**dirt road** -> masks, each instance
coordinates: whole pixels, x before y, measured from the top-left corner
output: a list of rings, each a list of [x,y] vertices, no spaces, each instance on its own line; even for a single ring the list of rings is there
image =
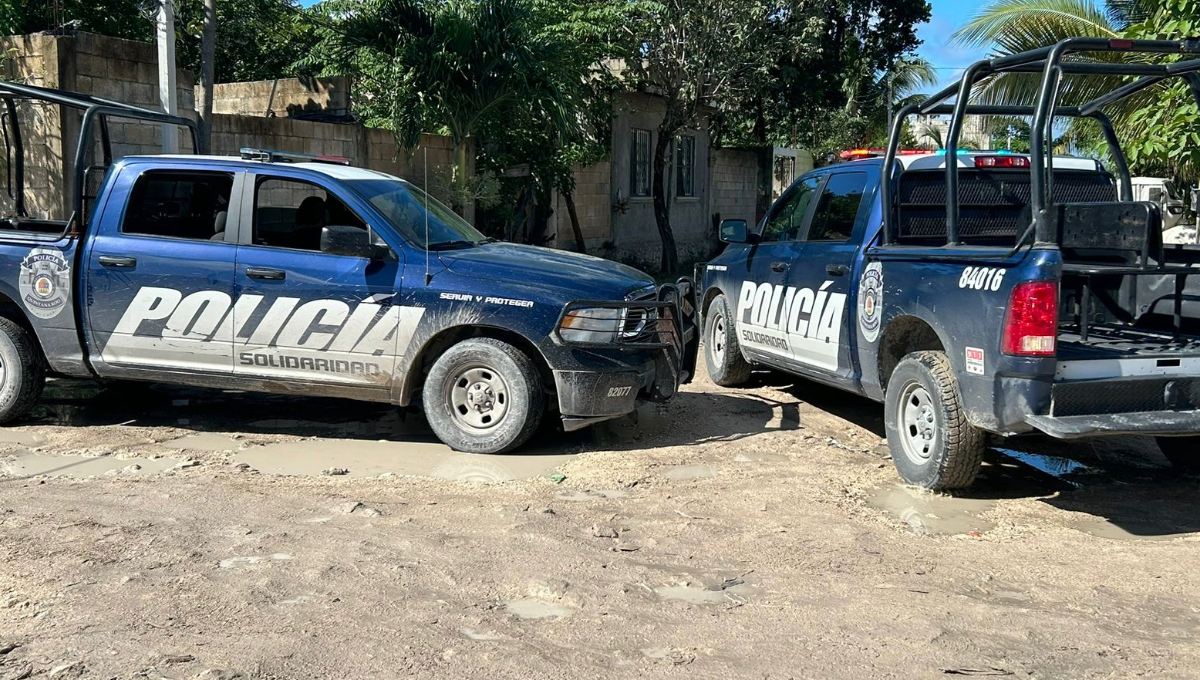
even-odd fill
[[[925,496],[900,488],[880,440],[879,407],[814,385],[764,373],[753,390],[725,391],[702,378],[668,407],[644,409],[639,424],[621,422],[570,435],[542,433],[529,455],[483,458],[454,454],[435,442],[419,418],[372,405],[165,388],[55,382],[33,421],[0,433],[0,678],[625,678],[933,678],[976,675],[1048,678],[1195,677],[1200,664],[1200,518],[1196,482],[1167,471],[1153,444],[1134,439],[1068,447],[1036,440],[1003,443],[1012,455],[993,454],[975,491],[960,498]],[[1082,466],[1051,456],[1064,452],[1080,459]]]

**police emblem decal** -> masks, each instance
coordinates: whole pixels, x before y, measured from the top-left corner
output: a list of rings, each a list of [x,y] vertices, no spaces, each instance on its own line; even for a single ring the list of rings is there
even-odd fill
[[[22,301],[31,314],[42,319],[50,319],[56,317],[67,305],[70,295],[70,265],[61,251],[53,248],[40,247],[32,250],[20,264],[19,287]]]
[[[860,283],[858,305],[859,324],[862,336],[865,341],[872,343],[877,341],[880,333],[883,301],[883,283],[882,264],[878,262],[872,262],[865,267]]]

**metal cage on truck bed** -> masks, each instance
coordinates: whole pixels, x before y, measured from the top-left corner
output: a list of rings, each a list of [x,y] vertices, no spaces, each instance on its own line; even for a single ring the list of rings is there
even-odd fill
[[[1200,38],[1177,41],[1071,38],[1049,47],[975,62],[958,81],[920,103],[902,107],[894,120],[884,162],[889,181],[881,182],[881,198],[884,205],[880,252],[906,246],[943,246],[957,259],[997,258],[996,248],[1009,246],[1009,257],[1028,245],[1058,246],[1063,252],[1063,290],[1074,294],[1079,307],[1074,322],[1080,342],[1088,342],[1093,322],[1089,310],[1096,287],[1120,287],[1120,278],[1156,277],[1173,282],[1172,323],[1175,336],[1182,334],[1186,279],[1200,270],[1167,259],[1186,259],[1190,265],[1198,258],[1168,255],[1179,251],[1163,248],[1161,214],[1153,204],[1134,202],[1129,166],[1105,107],[1172,78],[1182,78],[1200,104],[1200,57],[1161,63],[1112,63],[1068,59],[1080,53],[1110,52],[1161,55],[1200,55]],[[976,171],[964,176],[956,158],[964,118],[969,115],[1025,117],[1031,119],[1029,168]],[[1048,145],[1056,118],[1088,118],[1097,122],[1111,156],[1116,178],[1105,173],[1055,169],[1055,158]],[[915,114],[952,116],[944,145],[949,150],[945,168],[896,174],[898,149],[905,119]],[[969,101],[976,86],[987,78],[1014,73],[1042,74],[1033,106],[974,105]],[[1081,105],[1059,105],[1064,75],[1129,76],[1131,80]],[[1003,182],[988,181],[987,173],[1019,173],[1027,185],[1016,183],[999,192]],[[1132,304],[1136,286],[1125,286],[1125,304]]]
[[[0,101],[4,102],[0,115],[0,124],[8,162],[7,187],[13,199],[16,214],[9,219],[16,228],[23,221],[30,221],[25,200],[25,172],[24,141],[16,104],[21,101],[39,101],[82,111],[82,119],[70,175],[73,179],[70,211],[59,238],[86,225],[88,202],[96,196],[88,194],[87,179],[94,170],[106,170],[113,162],[112,145],[109,132],[109,119],[126,119],[184,127],[190,131],[193,149],[197,149],[197,127],[192,119],[85,94],[4,81],[0,81]],[[94,135],[98,130],[102,163],[95,166],[87,166],[89,153],[94,149]]]

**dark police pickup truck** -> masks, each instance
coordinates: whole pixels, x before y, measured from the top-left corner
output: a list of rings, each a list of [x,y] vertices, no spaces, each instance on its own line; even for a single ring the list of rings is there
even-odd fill
[[[555,250],[493,242],[415,186],[394,177],[312,157],[246,150],[241,157],[151,156],[112,160],[106,120],[126,118],[191,127],[191,121],[77,94],[0,82],[0,99],[9,109],[26,99],[84,110],[75,177],[78,193],[68,220],[31,219],[25,208],[19,117],[5,116],[16,179],[14,214],[0,219],[0,423],[21,417],[39,397],[47,371],[66,376],[124,379],[408,404],[419,396],[434,433],[455,449],[483,453],[508,451],[525,443],[549,409],[559,415],[568,430],[627,414],[640,400],[668,400],[693,373],[695,357],[694,295],[687,281],[657,286],[642,272],[609,261]],[[84,150],[97,146],[90,133],[98,127],[104,162],[89,167]]]
[[[1195,248],[1163,246],[1159,205],[1133,201],[1128,168],[1104,107],[1171,77],[1183,77],[1200,99],[1200,58],[1159,63],[1098,63],[1087,56],[1100,52],[1200,55],[1200,41],[1116,41],[1080,38],[1028,53],[977,62],[955,86],[900,112],[885,157],[835,165],[799,177],[753,231],[743,221],[727,221],[721,228],[727,251],[697,269],[709,374],[722,386],[744,383],[754,363],[777,368],[884,402],[887,439],[896,468],[907,482],[936,490],[970,486],[979,470],[987,433],[1011,435],[1037,431],[1065,439],[1126,433],[1158,434],[1161,450],[1179,466],[1200,464],[1200,408],[1200,300],[1189,281],[1200,255]],[[1032,117],[1031,155],[989,152],[900,155],[898,141],[905,116],[916,113],[953,115],[947,148],[956,149],[964,115]],[[1095,161],[1047,154],[1046,130],[1060,116],[1091,117],[1107,137],[1115,177]],[[969,103],[975,85],[988,76],[1024,71],[1044,74],[1036,107],[977,106]],[[1117,89],[1076,107],[1058,104],[1062,74],[1135,76]]]

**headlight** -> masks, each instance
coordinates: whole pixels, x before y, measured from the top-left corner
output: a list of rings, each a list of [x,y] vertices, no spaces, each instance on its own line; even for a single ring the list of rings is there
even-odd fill
[[[564,341],[580,343],[611,343],[615,341],[617,333],[621,326],[626,310],[614,308],[583,308],[571,310],[564,316],[560,329],[560,335]]]

